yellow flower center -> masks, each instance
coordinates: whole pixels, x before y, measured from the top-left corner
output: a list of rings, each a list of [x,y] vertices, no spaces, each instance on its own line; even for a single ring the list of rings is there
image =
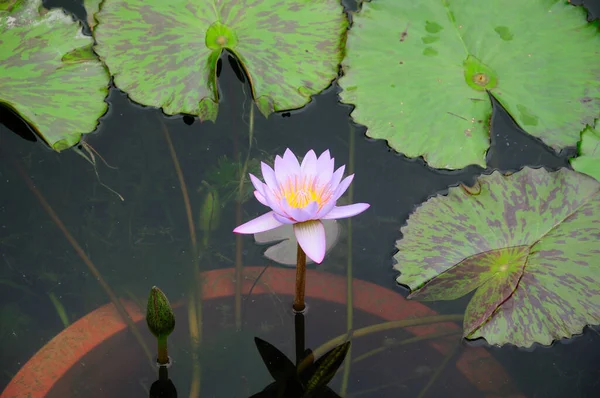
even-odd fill
[[[310,203],[314,201],[318,201],[316,192],[312,190],[299,190],[294,192],[286,192],[285,197],[288,203],[291,207],[298,208],[302,208],[306,206]]]
[[[291,207],[296,208],[303,208],[312,202],[317,202],[319,205],[319,210],[322,206],[329,198],[331,196],[326,192],[325,187],[316,187],[316,177],[312,176],[290,176],[284,184],[281,185],[280,198],[284,198]]]

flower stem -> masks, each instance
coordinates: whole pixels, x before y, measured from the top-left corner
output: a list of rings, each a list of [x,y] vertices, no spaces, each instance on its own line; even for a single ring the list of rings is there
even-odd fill
[[[296,359],[296,365],[298,366],[304,358],[305,352],[306,351],[305,344],[305,323],[304,314],[298,311],[295,315],[295,337]]]
[[[158,355],[157,362],[162,365],[168,364],[169,360],[168,357],[167,340],[167,336],[159,336],[157,340],[158,342]]]
[[[294,311],[300,312],[304,311],[305,307],[305,291],[306,269],[306,254],[298,243],[297,254],[296,279],[296,286],[295,297],[293,307]]]

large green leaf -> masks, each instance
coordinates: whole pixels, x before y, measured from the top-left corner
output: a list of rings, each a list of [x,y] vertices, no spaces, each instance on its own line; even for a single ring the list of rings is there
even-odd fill
[[[107,106],[104,100],[108,93],[109,75],[92,50],[93,38],[82,35],[81,26],[59,8],[49,11],[41,7],[41,0],[0,0],[0,102],[14,110],[35,129],[38,134],[57,152],[77,144],[83,135],[95,129],[99,117],[106,112]]]
[[[218,97],[216,78],[217,60],[224,49],[231,51],[241,62],[251,82],[254,97],[262,113],[268,116],[270,112],[301,107],[310,101],[310,96],[326,88],[337,75],[347,21],[339,0],[223,0],[219,1],[193,0],[189,1],[137,0],[104,0],[96,16],[97,24],[94,31],[97,42],[95,49],[108,66],[118,87],[127,92],[132,99],[142,104],[159,107],[167,114],[184,113],[197,115],[203,120],[216,118]],[[89,0],[92,6],[97,0]]]
[[[571,159],[571,164],[574,169],[578,171],[590,175],[600,182],[600,120],[598,120],[595,127],[589,126],[582,132],[578,150],[578,157]]]
[[[505,176],[498,172],[480,177],[475,187],[452,187],[446,196],[437,196],[427,201],[411,215],[406,226],[402,228],[403,238],[397,242],[396,269],[401,272],[398,282],[409,286],[412,292],[409,297],[424,300],[452,300],[476,290],[466,310],[464,324],[464,336],[472,339],[483,337],[491,344],[511,343],[520,346],[529,346],[536,342],[549,345],[553,340],[580,333],[586,324],[600,324],[600,183],[585,175],[566,169],[550,173],[543,169],[526,168],[516,174]]]
[[[373,138],[386,139],[391,147],[410,157],[423,156],[431,167],[457,169],[472,164],[485,165],[485,154],[489,144],[489,123],[492,110],[486,90],[490,91],[509,112],[522,128],[555,149],[575,145],[584,126],[600,115],[600,37],[596,24],[587,24],[585,10],[557,0],[491,0],[485,1],[459,0],[378,0],[363,4],[361,12],[355,15],[353,26],[349,33],[345,59],[342,64],[344,75],[340,80],[342,102],[356,105],[351,117],[368,128],[367,134]]]

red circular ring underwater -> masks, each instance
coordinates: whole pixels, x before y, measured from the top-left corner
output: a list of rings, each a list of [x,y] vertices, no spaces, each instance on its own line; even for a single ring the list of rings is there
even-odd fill
[[[2,393],[1,398],[42,398],[51,390],[55,383],[95,347],[127,328],[112,303],[98,308],[75,322],[57,335],[43,347],[21,368]],[[390,321],[417,317],[437,315],[435,311],[418,302],[407,300],[396,292],[372,283],[355,279],[353,283],[353,302],[355,308]],[[510,378],[506,371],[483,347],[473,347],[464,351],[455,364],[465,378],[488,398],[492,398],[500,391],[506,391]],[[346,277],[313,270],[307,270],[306,296],[344,305],[346,301]],[[295,289],[295,269],[268,267],[252,291],[253,295],[272,293],[289,296]],[[207,300],[235,295],[234,269],[230,268],[203,272],[203,298]],[[248,291],[264,267],[244,267],[244,291]],[[144,320],[145,316],[138,306],[124,299],[123,304],[134,323]],[[435,325],[425,325],[405,328],[414,335],[425,335],[435,332]],[[442,354],[448,353],[453,345],[437,341],[428,344]],[[443,325],[450,329],[460,329],[455,323],[448,322]],[[510,398],[525,397],[512,388],[514,392]]]

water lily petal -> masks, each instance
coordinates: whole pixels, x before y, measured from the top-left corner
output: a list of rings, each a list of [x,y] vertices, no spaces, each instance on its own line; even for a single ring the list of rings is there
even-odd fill
[[[341,182],[334,193],[332,199],[335,200],[339,199],[345,192],[351,183],[354,177],[354,174],[352,174],[341,181]]]
[[[269,212],[262,215],[239,226],[233,230],[234,233],[247,234],[252,234],[269,230],[277,227],[283,224],[276,219],[273,212]]]
[[[320,218],[327,219],[334,219],[347,218],[361,213],[368,209],[370,205],[366,203],[358,203],[344,206],[337,206],[333,208],[330,212],[326,214]]]
[[[345,165],[343,165],[334,172],[330,182],[330,190],[335,191],[339,185],[344,173],[345,169]]]
[[[295,208],[288,206],[284,208],[284,203],[281,204],[285,211],[297,222],[303,222],[309,220],[314,219],[316,214],[318,210],[318,202],[315,201],[310,203],[303,208]]]
[[[292,175],[296,175],[300,173],[300,165],[296,157],[290,149],[286,149],[283,158],[276,155],[275,162],[275,173],[277,180],[280,185],[286,182],[288,176]]]
[[[313,218],[314,219],[319,219],[324,218],[324,216],[328,214],[335,206],[336,205],[336,201],[331,199],[330,200],[324,203],[322,207]]]
[[[315,152],[311,148],[304,157],[300,167],[301,169],[301,173],[304,175],[312,176],[317,174],[317,158]]]
[[[318,158],[317,161],[319,164],[319,169],[326,164],[329,164],[329,160],[331,160],[330,152],[329,150],[325,150]]]
[[[279,214],[280,214],[284,215],[284,211],[279,204],[279,201],[275,195],[271,190],[267,188],[264,193],[264,197],[267,204],[272,210]]]
[[[296,222],[296,221],[282,215],[278,214],[274,212],[274,214],[273,215],[275,219],[283,224],[295,224]]]
[[[250,179],[252,183],[256,190],[264,196],[264,185],[266,185],[255,176],[253,174],[249,173]]]
[[[289,204],[285,198],[283,198],[278,202],[278,206],[282,209],[283,215],[284,215],[292,219],[293,219],[292,215],[291,214],[293,211],[293,209]]]
[[[255,190],[254,193],[255,196],[258,201],[262,204],[270,207],[267,202],[263,194],[261,193],[257,190]]]
[[[261,168],[262,174],[266,184],[270,189],[274,191],[278,191],[279,189],[279,185],[276,178],[274,170],[268,165],[266,163],[262,162],[261,163]]]
[[[327,149],[317,160],[318,182],[320,187],[321,186],[330,182],[332,178],[334,170],[334,159],[330,157],[329,151]]]
[[[308,257],[316,263],[320,264],[323,260],[326,250],[326,239],[324,226],[320,220],[311,220],[305,222],[294,224],[294,232],[299,244]]]

